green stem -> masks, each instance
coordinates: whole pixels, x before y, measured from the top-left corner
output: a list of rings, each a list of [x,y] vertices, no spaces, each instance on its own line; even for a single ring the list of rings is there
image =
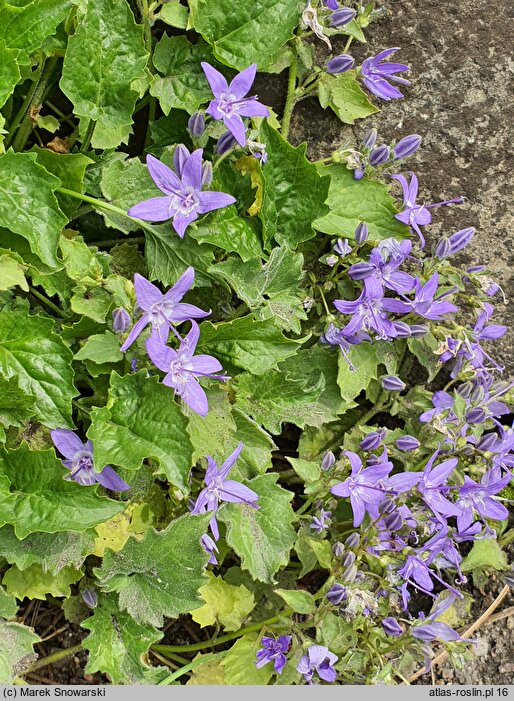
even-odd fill
[[[67,115],[51,102],[48,99],[45,103],[46,107],[47,105],[60,119],[60,120],[68,123],[74,127],[75,125],[72,115]]]
[[[372,418],[383,409],[387,395],[387,393],[384,389],[379,396],[374,406],[368,411],[359,418],[358,423],[360,425],[364,425]]]
[[[231,148],[220,156],[213,164],[213,173],[217,170],[219,166],[227,157],[233,153],[234,149],[235,148]]]
[[[137,5],[139,10],[141,21],[142,26],[143,24],[145,46],[150,56],[151,56],[152,45],[151,34],[151,29],[149,21],[149,15],[148,0],[137,0]]]
[[[147,131],[145,139],[145,149],[150,145],[152,141],[151,132],[151,124],[155,121],[157,101],[154,97],[149,104],[148,118],[148,122]]]
[[[37,87],[41,79],[45,64],[44,60],[37,70],[33,79],[33,83],[30,88],[23,102],[10,127],[8,136],[6,137],[5,144],[6,148],[9,147],[14,137],[15,133],[23,120],[28,110]]]
[[[94,246],[98,248],[110,248],[117,245],[124,243],[137,243],[135,244],[145,243],[145,237],[134,237],[122,239],[121,238],[98,241],[90,243],[89,246]]]
[[[347,53],[353,41],[353,36],[350,36],[344,48],[343,53]]]
[[[290,616],[295,612],[291,609],[286,609],[279,614],[260,622],[247,626],[236,631],[225,635],[218,638],[189,645],[182,645],[174,646],[158,644],[152,645],[151,649],[166,655],[170,652],[190,652],[199,651],[208,648],[217,646],[243,636],[247,633],[258,631],[265,625],[271,625],[279,621],[283,617]]]
[[[63,318],[67,318],[68,315],[55,304],[45,296],[33,287],[29,287],[30,294],[36,298],[50,309]]]
[[[289,72],[287,94],[282,121],[282,136],[287,139],[289,132],[291,118],[295,103],[296,93],[296,83],[298,67],[298,61],[296,51],[292,51],[292,56]]]
[[[83,649],[82,644],[77,645],[67,649],[58,651],[48,656],[37,661],[29,668],[28,672],[31,672],[66,658],[75,654]]]
[[[127,213],[127,211],[109,203],[103,201],[75,191],[70,190],[64,187],[56,188],[56,191],[74,198],[88,203],[100,209],[124,216],[133,221],[137,222],[140,227],[151,232],[153,231],[151,226],[141,220],[130,217]]]
[[[35,106],[40,107],[43,103],[50,84],[51,84],[54,71],[59,61],[59,57],[52,57],[44,64],[44,68],[34,90],[24,118],[16,135],[13,140],[12,146],[15,151],[21,151],[24,147],[33,127],[30,111],[31,106]]]
[[[168,685],[172,683],[177,679],[196,667],[220,658],[226,655],[226,651],[223,652],[206,655],[194,660],[176,671],[160,682],[159,685]]]
[[[92,120],[89,120],[85,136],[80,147],[80,152],[84,152],[88,150],[90,146],[90,144],[96,124],[96,122]]]

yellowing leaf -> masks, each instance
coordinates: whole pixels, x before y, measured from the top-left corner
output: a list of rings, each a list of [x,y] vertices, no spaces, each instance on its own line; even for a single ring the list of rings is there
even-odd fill
[[[191,613],[193,620],[203,627],[219,622],[228,632],[239,629],[242,623],[255,606],[254,595],[243,585],[235,586],[224,582],[222,578],[211,575],[210,581],[198,590],[206,603],[202,607],[195,610]]]
[[[21,572],[16,566],[12,566],[6,573],[2,581],[8,593],[15,595],[20,600],[24,598],[45,600],[47,594],[57,597],[69,597],[71,593],[70,585],[80,580],[83,575],[82,570],[77,570],[72,566],[68,566],[62,569],[56,574],[44,571],[40,565],[35,564]]]
[[[224,669],[220,664],[219,660],[211,660],[194,668],[186,685],[225,685],[225,680]],[[200,659],[205,655],[200,654],[195,657],[193,661]]]
[[[243,176],[249,173],[251,180],[251,184],[253,188],[256,188],[255,199],[253,203],[248,210],[248,214],[251,216],[255,216],[259,214],[262,206],[263,194],[263,185],[257,158],[250,156],[246,156],[238,159],[235,163],[236,168]]]
[[[103,557],[107,548],[115,552],[122,550],[131,535],[129,528],[131,520],[128,510],[116,515],[107,521],[96,526],[95,529],[98,535],[95,539],[95,550],[93,554]]]

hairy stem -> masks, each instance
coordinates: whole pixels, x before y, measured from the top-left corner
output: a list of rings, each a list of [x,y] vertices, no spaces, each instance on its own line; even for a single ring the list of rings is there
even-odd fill
[[[96,124],[96,122],[92,120],[89,120],[87,128],[86,133],[83,140],[79,150],[82,152],[88,151],[90,144]]]
[[[204,656],[193,661],[182,667],[170,675],[159,683],[159,685],[168,685],[174,682],[178,678],[182,676],[192,670],[196,667],[203,664],[213,661],[222,657],[226,655],[226,652],[221,652],[219,653],[215,653]]]
[[[291,64],[289,70],[289,76],[286,101],[282,121],[282,136],[287,139],[289,133],[290,123],[296,99],[296,83],[298,67],[298,61],[296,51],[292,51],[292,55]]]
[[[63,318],[67,318],[69,316],[54,303],[44,295],[34,288],[30,286],[29,290],[31,295],[38,299],[42,303],[54,312]]]
[[[82,645],[79,644],[69,648],[52,653],[48,656],[38,660],[29,668],[28,672],[31,672],[66,658],[75,654],[83,649]]]

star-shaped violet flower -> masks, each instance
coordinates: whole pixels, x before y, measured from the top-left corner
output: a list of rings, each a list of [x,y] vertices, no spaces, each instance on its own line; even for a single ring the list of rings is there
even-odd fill
[[[307,654],[303,656],[297,666],[297,671],[303,675],[307,683],[311,684],[315,673],[323,680],[330,683],[334,682],[337,676],[336,671],[333,666],[337,662],[338,657],[330,651],[327,647],[319,645],[312,645],[307,649]]]
[[[88,486],[98,483],[104,487],[113,491],[124,491],[131,488],[110,466],[105,466],[100,473],[94,470],[93,445],[89,439],[85,444],[69,429],[55,429],[50,432],[52,440],[56,448],[66,459],[61,462],[71,472],[65,479],[72,480],[82,485]]]
[[[206,111],[216,120],[222,120],[225,126],[232,134],[237,141],[243,148],[246,144],[246,129],[242,117],[269,117],[269,110],[257,100],[257,96],[245,97],[249,91],[255,78],[257,67],[256,63],[251,65],[236,76],[229,85],[223,75],[208,63],[202,61],[201,65],[211,88],[215,99],[211,101]]]
[[[255,508],[260,508],[256,502],[259,498],[259,495],[239,482],[227,479],[229,472],[244,448],[242,441],[219,468],[216,462],[211,456],[207,456],[208,465],[205,476],[206,487],[202,489],[191,513],[196,514],[217,511],[220,502],[245,503]],[[214,515],[209,524],[216,540],[220,537],[216,519]]]
[[[205,181],[202,165],[203,149],[197,149],[186,158],[183,164],[179,175],[151,155],[147,155],[146,162],[151,176],[158,188],[164,193],[165,197],[155,197],[144,201],[135,205],[128,210],[128,215],[145,221],[160,222],[173,218],[173,226],[177,234],[182,238],[188,225],[204,213],[231,205],[237,200],[232,196],[221,192],[201,191]]]
[[[210,313],[190,304],[181,303],[181,299],[190,289],[194,283],[195,272],[193,267],[189,267],[170,290],[164,294],[154,285],[137,272],[134,277],[134,284],[137,302],[137,306],[142,309],[144,313],[131,330],[120,349],[123,353],[129,348],[147,325],[152,324],[152,335],[163,343],[167,342],[171,325],[195,318],[207,317]]]
[[[191,320],[192,328],[176,350],[169,347],[156,337],[150,337],[146,343],[147,352],[154,365],[166,374],[162,384],[172,387],[179,396],[197,413],[203,417],[208,413],[208,402],[206,394],[196,378],[201,377],[208,377],[212,379],[224,380],[229,379],[228,376],[215,374],[223,370],[219,361],[212,356],[203,354],[194,355],[200,332],[197,322]]]
[[[274,670],[280,675],[287,661],[286,655],[292,639],[291,635],[282,635],[277,639],[270,637],[263,636],[261,640],[261,647],[256,654],[257,659],[255,665],[258,670],[273,660],[274,666]]]
[[[361,73],[364,84],[372,93],[381,99],[388,101],[392,99],[402,98],[403,96],[399,89],[389,83],[388,79],[404,85],[410,85],[410,81],[395,74],[411,70],[408,65],[390,62],[380,63],[392,54],[399,50],[399,47],[393,47],[382,51],[374,57],[367,58],[363,63],[361,69]]]
[[[170,330],[171,324],[178,324],[183,321],[209,316],[210,311],[206,312],[192,304],[181,303],[181,298],[192,288],[195,277],[195,268],[188,268],[184,274],[180,277],[170,290],[164,294],[154,285],[137,272],[134,276],[134,285],[136,292],[137,306],[143,310],[144,314],[133,326],[125,342],[120,349],[123,354],[134,342],[141,332],[148,324],[152,324],[152,335],[163,343],[167,342]]]

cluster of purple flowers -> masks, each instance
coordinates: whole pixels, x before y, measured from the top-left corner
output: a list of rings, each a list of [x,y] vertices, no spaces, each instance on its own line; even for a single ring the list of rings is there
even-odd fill
[[[227,380],[227,376],[219,374],[223,369],[219,361],[214,357],[204,354],[194,355],[201,331],[195,319],[207,316],[211,313],[181,301],[184,296],[193,286],[195,274],[194,268],[189,267],[170,290],[164,294],[154,285],[138,273],[135,274],[134,283],[138,309],[143,312],[129,333],[120,350],[126,352],[146,327],[151,325],[151,335],[146,344],[148,355],[156,367],[166,373],[162,384],[172,387],[177,395],[197,413],[203,417],[208,413],[207,395],[197,379],[204,377],[220,380]],[[192,327],[183,339],[174,326],[188,320]],[[179,345],[177,349],[167,346],[170,332],[177,338]],[[116,314],[120,315],[120,310],[116,310]]]

